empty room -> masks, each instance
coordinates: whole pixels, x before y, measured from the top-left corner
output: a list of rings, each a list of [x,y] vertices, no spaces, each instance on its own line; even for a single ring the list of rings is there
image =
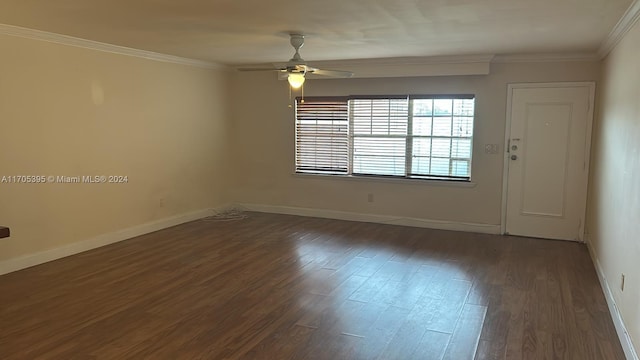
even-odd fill
[[[90,1],[0,0],[0,359],[421,359],[483,360],[488,359],[637,359],[640,346],[640,24],[640,0],[521,0],[271,1]]]

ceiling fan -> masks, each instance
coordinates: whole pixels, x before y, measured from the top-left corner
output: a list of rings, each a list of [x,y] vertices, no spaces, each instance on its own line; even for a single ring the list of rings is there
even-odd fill
[[[286,63],[284,67],[268,68],[239,68],[238,71],[278,71],[287,74],[287,79],[292,88],[298,89],[304,84],[306,74],[310,74],[335,78],[347,78],[353,76],[353,73],[349,71],[329,70],[320,69],[309,66],[301,56],[299,52],[300,48],[304,45],[304,35],[296,33],[290,33],[290,43],[295,50],[293,57]]]

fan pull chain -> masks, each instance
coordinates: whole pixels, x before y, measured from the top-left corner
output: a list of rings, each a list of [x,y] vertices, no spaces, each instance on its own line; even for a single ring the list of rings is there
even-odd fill
[[[288,107],[291,108],[292,108],[292,91],[290,86],[287,86],[289,93],[289,102]]]

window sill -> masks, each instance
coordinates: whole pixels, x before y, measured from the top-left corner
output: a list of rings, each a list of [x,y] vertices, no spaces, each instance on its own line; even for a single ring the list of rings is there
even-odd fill
[[[374,182],[398,184],[400,183],[404,184],[421,185],[445,187],[449,187],[472,188],[476,187],[477,183],[469,181],[420,179],[416,178],[394,178],[370,176],[338,175],[317,174],[311,173],[292,173],[293,177],[318,179],[325,180],[357,181],[362,182]]]

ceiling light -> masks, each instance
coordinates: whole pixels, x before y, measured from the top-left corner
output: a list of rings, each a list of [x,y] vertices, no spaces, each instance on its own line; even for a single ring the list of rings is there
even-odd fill
[[[288,81],[291,87],[295,89],[296,89],[300,88],[303,84],[305,80],[304,74],[298,73],[290,73],[288,76]]]

